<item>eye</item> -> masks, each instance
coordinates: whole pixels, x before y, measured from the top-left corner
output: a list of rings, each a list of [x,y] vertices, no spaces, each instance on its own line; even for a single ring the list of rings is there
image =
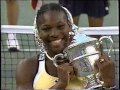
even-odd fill
[[[65,25],[58,25],[57,28],[61,30],[64,29]]]
[[[48,31],[52,28],[48,27],[43,27],[45,28],[41,28],[41,30],[46,31]]]

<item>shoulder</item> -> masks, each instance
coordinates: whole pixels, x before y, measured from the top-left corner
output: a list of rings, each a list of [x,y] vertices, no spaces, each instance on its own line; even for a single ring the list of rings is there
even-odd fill
[[[33,57],[21,60],[18,64],[17,67],[17,69],[22,70],[28,70],[26,69],[30,70],[28,69],[33,69],[37,66],[38,62],[38,60],[37,56],[35,56]]]
[[[37,56],[36,56],[26,59],[20,61],[17,66],[16,75],[16,81],[19,85],[19,83],[24,83],[31,82],[32,84],[32,80],[33,81],[35,76],[37,72],[38,64],[38,60]]]

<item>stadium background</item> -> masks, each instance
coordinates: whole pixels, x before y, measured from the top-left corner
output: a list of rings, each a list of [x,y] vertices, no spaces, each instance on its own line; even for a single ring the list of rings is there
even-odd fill
[[[10,89],[11,90],[15,90],[15,75],[16,65],[21,59],[26,58],[33,56],[37,53],[38,53],[37,51],[29,52],[28,51],[26,52],[11,53],[7,51],[1,53],[2,58],[1,61],[1,84],[2,88]],[[30,2],[30,0],[19,0],[19,14],[18,25],[32,26],[33,24],[33,23],[35,12],[31,7]],[[119,14],[118,10],[119,10],[118,4],[118,0],[110,0],[110,8],[109,15],[106,16],[104,20],[104,26],[118,26]],[[36,42],[33,41],[34,37],[33,35],[20,35],[18,34],[17,37],[17,39],[21,40],[19,42],[21,46],[21,48],[28,48],[33,48],[33,47],[37,49],[38,47],[35,45],[31,45]],[[7,20],[6,9],[6,5],[5,0],[1,0],[1,24],[3,25],[7,25]],[[79,26],[82,27],[88,27],[88,20],[87,15],[83,14],[82,14],[79,21]],[[7,35],[2,35],[2,42],[1,47],[7,49],[7,46],[5,40],[7,39]],[[56,0],[45,0],[45,3],[48,3],[53,2],[58,3],[58,1]],[[117,38],[115,37],[116,44],[115,44],[119,49],[118,36]],[[118,60],[119,57],[120,56],[116,56]],[[29,40],[29,42],[25,42],[28,40]],[[116,66],[119,66],[119,63],[117,63],[118,65]],[[118,51],[117,54],[119,53]],[[28,46],[29,44],[29,47]]]

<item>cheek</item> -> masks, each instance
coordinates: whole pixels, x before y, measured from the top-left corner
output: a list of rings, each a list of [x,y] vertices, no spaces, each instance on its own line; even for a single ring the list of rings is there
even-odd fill
[[[66,28],[68,29],[64,30],[63,35],[65,35],[66,38],[69,38],[69,32],[71,31],[70,28]]]
[[[69,31],[66,31],[61,34],[63,35],[65,42],[66,40],[66,43],[70,41]]]
[[[62,34],[65,36],[63,37],[69,38],[69,32]]]
[[[46,40],[48,35],[44,33],[41,31],[39,35],[39,38],[43,40],[43,42]]]

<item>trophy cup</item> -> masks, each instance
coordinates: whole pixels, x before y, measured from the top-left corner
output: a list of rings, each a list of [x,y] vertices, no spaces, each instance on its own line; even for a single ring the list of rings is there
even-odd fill
[[[100,45],[102,45],[102,40],[104,39],[108,39],[110,40],[112,44],[111,43],[111,48],[109,49],[108,56],[112,47],[113,42],[111,38],[108,36],[102,36],[99,40],[95,38],[89,37],[86,36],[84,40],[80,39],[80,35],[82,34],[76,34],[74,37],[72,44],[71,44],[67,47],[64,49],[63,53],[62,53],[55,55],[53,62],[56,67],[57,67],[58,63],[57,65],[57,61],[59,57],[64,58],[66,58],[70,60],[69,62],[73,65],[75,71],[75,75],[79,78],[78,79],[81,77],[86,77],[87,79],[87,84],[86,88],[88,88],[94,86],[101,85],[101,81],[97,80],[97,81],[95,80],[94,69],[93,71],[94,67],[95,60],[98,60],[101,54],[100,49]],[[100,73],[96,74],[99,75],[99,74]]]

